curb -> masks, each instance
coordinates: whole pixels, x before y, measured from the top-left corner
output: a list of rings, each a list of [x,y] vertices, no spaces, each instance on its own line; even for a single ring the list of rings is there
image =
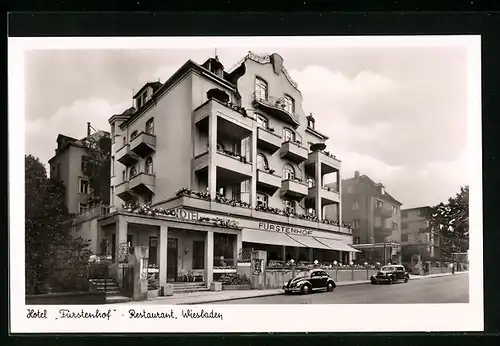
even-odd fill
[[[258,298],[267,297],[273,296],[284,295],[284,292],[276,292],[272,293],[267,293],[260,295],[243,297],[229,298],[225,298],[213,299],[201,301],[194,303],[180,303],[174,305],[190,305],[205,304],[226,301],[230,301],[241,300]],[[338,285],[337,283],[337,287],[358,285],[369,284],[371,284],[370,283],[369,279],[368,281],[350,283],[348,284]]]

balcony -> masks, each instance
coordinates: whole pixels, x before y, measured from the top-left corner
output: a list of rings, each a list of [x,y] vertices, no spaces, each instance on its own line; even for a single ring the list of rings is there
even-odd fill
[[[338,191],[333,190],[322,187],[320,190],[321,203],[324,207],[324,205],[328,205],[336,203],[340,203],[340,196]],[[308,194],[307,198],[315,200],[318,192],[318,190],[316,186],[315,186],[308,189]]]
[[[306,196],[307,196],[308,192],[308,187],[307,185],[297,181],[291,180],[283,180],[281,183],[281,187],[280,196],[290,198],[296,200],[300,200]]]
[[[153,153],[156,149],[156,136],[145,132],[140,132],[136,137],[131,140],[130,145],[130,150],[138,155],[143,158]]]
[[[252,164],[244,161],[241,157],[228,154],[222,151],[218,151],[215,155],[214,160],[216,166],[221,168],[226,171],[228,171],[234,174],[236,178],[239,177],[252,177]]]
[[[391,218],[393,215],[393,213],[391,209],[382,207],[375,207],[374,209],[374,213],[376,216],[380,216],[383,218]]]
[[[149,174],[142,172],[130,178],[129,184],[129,188],[135,193],[139,195],[151,194],[155,194],[155,174]]]
[[[314,169],[315,163],[319,161],[321,164],[321,170],[322,174],[327,174],[339,171],[341,168],[341,161],[336,158],[332,155],[323,151],[316,151],[308,154],[308,157],[305,163],[306,165]]]
[[[285,105],[284,98],[279,98],[271,96],[264,97],[257,95],[254,91],[253,96],[253,106],[260,109],[265,112],[297,128],[300,124],[298,115],[285,109]]]
[[[262,189],[274,192],[282,186],[281,177],[278,176],[262,170],[257,170],[257,186]]]
[[[289,141],[287,141],[281,144],[280,155],[281,157],[289,160],[294,162],[298,164],[308,159],[308,150],[297,143]]]
[[[257,131],[257,147],[262,149],[270,153],[270,154],[274,154],[281,146],[281,137],[270,131],[266,129],[259,127]]]
[[[128,201],[132,199],[134,197],[129,188],[129,181],[125,181],[115,186],[115,192],[117,197],[118,197],[124,201]]]
[[[126,166],[129,166],[134,164],[139,160],[139,156],[134,152],[130,150],[130,146],[131,145],[127,144],[126,145],[119,149],[118,150],[115,155],[116,156],[116,160]]]
[[[200,106],[194,110],[195,116],[195,124],[197,124],[201,121],[207,118],[211,115],[216,115],[216,116],[243,128],[250,131],[252,128],[253,120],[246,115],[246,110],[233,104],[229,103],[224,103],[218,100],[211,98]]]

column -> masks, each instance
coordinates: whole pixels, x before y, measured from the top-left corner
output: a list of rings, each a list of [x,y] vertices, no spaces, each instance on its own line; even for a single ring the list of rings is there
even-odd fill
[[[342,190],[340,172],[341,174],[340,170],[338,171],[337,172],[337,184],[339,195],[339,202],[337,206],[338,206],[338,220],[340,225],[342,225]]]
[[[168,235],[168,227],[162,225],[159,229],[159,233],[157,239],[157,249],[159,253],[157,260],[159,267],[159,275],[160,287],[165,287],[167,283],[167,257]]]
[[[309,248],[309,261],[312,262],[314,261],[314,250],[313,248]]]
[[[116,246],[115,255],[116,263],[118,263],[120,258],[119,259],[120,244],[127,242],[127,223],[124,217],[119,215],[116,224],[115,223],[116,228]]]
[[[217,114],[210,114],[209,119],[209,163],[208,182],[208,186],[210,194],[210,197],[212,200],[215,199],[217,186],[216,181],[216,166],[217,144]]]
[[[214,235],[213,231],[208,231],[206,236],[205,247],[205,263],[206,281],[207,287],[209,287],[213,280],[213,274],[214,252]]]
[[[285,261],[286,261],[286,246],[282,246],[282,260]]]
[[[315,173],[316,193],[315,202],[316,216],[320,221],[323,218],[321,198],[322,192],[322,183],[321,166],[321,162],[320,155],[317,155],[318,158],[315,163]]]
[[[250,183],[250,197],[251,209],[254,210],[257,204],[257,174],[257,121],[253,121],[253,129],[250,138],[251,158],[253,166],[252,167],[252,177]],[[277,168],[272,168],[275,169]]]
[[[298,265],[299,251],[299,247],[295,247],[295,256],[294,260]]]
[[[237,234],[236,235],[236,240],[234,246],[234,264],[232,264],[236,267],[237,265],[239,253],[241,252],[242,246],[242,235],[243,234],[239,233]]]
[[[339,251],[339,262],[342,263],[343,261],[343,252],[341,251]],[[345,264],[344,262],[343,264]]]
[[[353,252],[350,251],[349,254],[349,264],[352,260],[353,262]]]

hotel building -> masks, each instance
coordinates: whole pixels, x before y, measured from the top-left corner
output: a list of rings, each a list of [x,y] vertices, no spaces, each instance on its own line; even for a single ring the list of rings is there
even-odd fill
[[[322,213],[326,205],[334,205],[341,211],[341,191],[324,186],[324,177],[330,173],[340,183],[341,162],[334,156],[324,151],[326,136],[319,131],[312,115],[307,116],[303,109],[301,92],[284,67],[282,57],[277,54],[261,56],[249,52],[232,70],[226,71],[217,57],[208,59],[202,66],[190,60],[183,65],[164,83],[147,83],[134,95],[135,107],[109,119],[112,139],[111,213],[99,219],[98,236],[101,240],[94,252],[111,255],[116,269],[125,246],[149,245],[149,264],[159,265],[160,285],[177,280],[185,272],[200,273],[208,285],[213,279],[214,273],[231,271],[237,260],[251,249],[267,251],[267,260],[306,262],[349,262],[353,253],[351,228],[343,226],[340,216],[327,221]],[[150,204],[152,209],[127,206]]]

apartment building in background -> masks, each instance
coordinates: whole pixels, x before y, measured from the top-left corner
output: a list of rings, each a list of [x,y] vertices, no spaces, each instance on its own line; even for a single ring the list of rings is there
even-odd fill
[[[327,175],[334,181],[340,182],[341,161],[325,150],[326,135],[320,132],[312,114],[307,115],[302,106],[301,92],[284,67],[282,58],[279,54],[259,55],[250,52],[233,68],[227,71],[217,57],[210,58],[200,65],[190,60],[183,65],[165,82],[147,83],[134,95],[135,107],[110,118],[112,145],[112,167],[110,199],[113,206],[111,213],[99,219],[98,235],[102,245],[94,249],[96,253],[109,254],[113,257],[113,269],[120,282],[119,255],[123,246],[149,246],[149,263],[159,265],[160,285],[179,280],[182,273],[199,273],[208,285],[217,274],[235,271],[238,256],[248,250],[264,250],[268,261],[325,262],[341,261],[347,264],[357,250],[351,247],[352,241],[351,229],[342,224],[340,213],[332,220],[326,220],[323,211],[329,204],[341,211],[341,191],[327,187],[324,183]],[[134,205],[150,204],[157,211],[133,212]]]
[[[360,175],[359,171],[355,171],[354,177],[341,181],[342,208],[341,213],[343,221],[352,225],[354,243],[356,248],[364,251],[356,256],[360,262],[387,261],[399,262],[401,235],[401,203],[388,193],[382,183],[375,182],[366,175]],[[333,217],[338,213],[334,208],[328,207],[326,213],[326,217]],[[336,183],[331,183],[329,187],[336,188]]]
[[[109,132],[103,131],[92,131],[91,123],[87,123],[87,136],[81,139],[78,139],[64,135],[59,134],[57,138],[57,147],[55,150],[55,155],[48,161],[50,169],[49,174],[50,178],[60,181],[65,185],[65,203],[70,213],[77,214],[85,212],[89,207],[89,199],[92,193],[92,190],[89,177],[84,174],[84,167],[89,161],[86,146],[83,144],[93,145],[103,136],[109,137]],[[109,204],[109,181],[107,180],[102,184],[105,189],[103,196],[103,204]]]
[[[424,206],[420,207],[404,209],[401,212],[401,239],[403,262],[406,263],[411,263],[411,255],[420,255],[421,261],[439,261],[440,254],[439,249],[439,234],[429,228],[429,224],[432,210],[430,206]]]

